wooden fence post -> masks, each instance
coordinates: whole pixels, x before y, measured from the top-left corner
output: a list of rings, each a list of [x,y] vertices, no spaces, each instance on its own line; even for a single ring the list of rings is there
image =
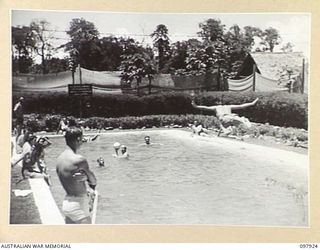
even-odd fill
[[[305,59],[303,59],[302,62],[302,73],[301,78],[302,76],[301,89],[301,93],[304,93],[305,77]]]
[[[256,77],[255,75],[256,71],[256,65],[254,62],[253,67],[253,84],[252,89],[255,93]]]

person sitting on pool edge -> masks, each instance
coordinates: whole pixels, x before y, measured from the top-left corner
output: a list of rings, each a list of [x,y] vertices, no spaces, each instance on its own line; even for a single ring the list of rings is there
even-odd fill
[[[45,151],[44,149],[48,147],[52,144],[48,137],[41,137],[39,138],[38,138],[35,144],[34,144],[31,156],[32,160],[36,163],[41,173],[43,173],[47,174],[47,170],[45,162]]]
[[[208,131],[204,128],[203,127],[202,125],[198,123],[199,122],[195,120],[193,124],[192,123],[191,127],[193,134],[195,134],[201,136],[207,136]]]
[[[97,134],[92,137],[88,136],[83,136],[82,141],[83,142],[90,142],[95,141],[98,137],[100,135]]]
[[[55,133],[59,134],[61,130],[62,134],[66,134],[65,133],[68,127],[68,121],[66,117],[64,117],[60,120],[57,130],[57,132]]]
[[[225,134],[229,134],[232,132],[228,129],[228,127],[233,126],[238,126],[241,124],[249,128],[251,127],[251,123],[248,119],[244,117],[240,117],[236,114],[232,113],[232,111],[242,109],[253,106],[258,102],[259,98],[256,98],[253,102],[236,105],[222,105],[219,103],[218,105],[210,106],[204,106],[196,105],[193,100],[191,103],[194,108],[210,111],[215,111],[218,119],[219,123],[220,130],[218,135],[220,135],[221,131],[225,133]]]
[[[39,161],[40,155],[38,156],[35,151],[34,146],[36,143],[36,136],[32,134],[28,134],[28,135],[25,142],[23,146],[23,151],[21,154],[21,158],[11,165],[13,167],[21,161],[22,161],[22,165],[21,172],[22,178],[19,182],[27,178],[42,178],[46,181],[49,186],[51,185],[50,175],[44,172],[39,168],[36,168],[34,165]]]

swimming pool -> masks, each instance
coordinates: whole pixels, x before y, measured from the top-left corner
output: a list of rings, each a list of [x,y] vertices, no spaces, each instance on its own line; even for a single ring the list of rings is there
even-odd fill
[[[97,224],[202,224],[225,225],[278,226],[308,226],[308,159],[307,155],[271,148],[249,144],[240,141],[217,138],[191,137],[190,132],[179,130],[161,130],[157,131],[115,132],[102,135],[95,141],[83,145],[79,152],[87,157],[91,168],[95,173],[98,179],[99,201],[97,217]],[[57,204],[61,209],[64,192],[55,172],[55,161],[57,157],[64,149],[64,138],[52,138],[53,145],[46,150],[46,161],[53,181],[52,192]],[[114,152],[112,144],[117,141],[126,145],[131,159],[117,159],[112,156]],[[145,135],[151,135],[151,142],[160,143],[153,146],[141,145]],[[96,161],[100,157],[104,158],[106,166],[99,168]]]

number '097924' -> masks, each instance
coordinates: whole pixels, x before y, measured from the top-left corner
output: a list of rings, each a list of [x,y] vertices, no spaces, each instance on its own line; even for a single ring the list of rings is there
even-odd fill
[[[318,244],[301,244],[299,245],[301,249],[313,249],[318,248]]]

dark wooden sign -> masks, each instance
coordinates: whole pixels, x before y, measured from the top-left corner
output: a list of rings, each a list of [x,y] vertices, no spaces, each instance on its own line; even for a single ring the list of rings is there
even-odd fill
[[[92,84],[69,84],[68,86],[68,90],[69,96],[88,96],[92,95]]]

